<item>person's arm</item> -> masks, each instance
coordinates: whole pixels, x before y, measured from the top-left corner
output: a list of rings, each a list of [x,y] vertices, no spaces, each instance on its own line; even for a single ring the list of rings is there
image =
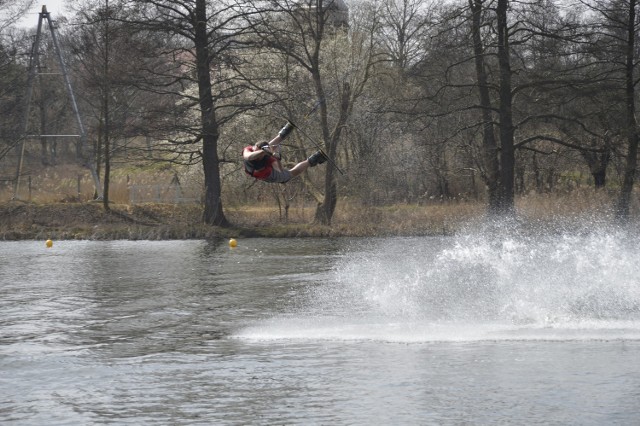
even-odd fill
[[[269,147],[270,147],[273,153],[278,152],[276,147],[280,145],[283,140],[292,132],[295,127],[295,125],[288,120],[285,125],[279,132],[277,136],[272,139],[269,143]]]
[[[275,150],[281,143],[283,139],[280,135],[278,135],[270,141],[269,142],[269,146],[275,153]]]
[[[245,148],[243,152],[243,158],[248,161],[251,161],[263,158],[266,155],[270,155],[269,153],[262,149],[256,150],[257,151],[252,151],[249,149]]]

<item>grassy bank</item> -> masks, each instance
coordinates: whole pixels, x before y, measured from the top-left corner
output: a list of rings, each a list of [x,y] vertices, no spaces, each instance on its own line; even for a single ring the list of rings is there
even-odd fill
[[[307,237],[440,235],[454,233],[472,221],[481,220],[485,214],[485,205],[480,202],[447,202],[419,205],[366,206],[342,200],[338,205],[331,227],[313,224],[314,205],[292,208],[286,220],[277,206],[266,204],[225,209],[225,214],[233,226],[229,228],[211,227],[202,223],[202,207],[194,205],[146,204],[134,205],[114,204],[109,212],[105,211],[101,203],[41,203],[7,202],[0,204],[0,240],[43,239],[150,239],[201,239],[239,237]],[[524,222],[540,225],[557,222],[574,223],[590,220],[606,221],[611,220],[612,197],[603,192],[583,191],[562,195],[534,195],[517,198],[517,217]]]
[[[435,234],[449,233],[460,223],[479,214],[482,206],[472,204],[460,204],[456,206],[436,206],[428,207],[402,206],[367,208],[346,207],[338,211],[331,227],[312,224],[313,209],[309,207],[290,212],[288,221],[281,217],[277,209],[269,206],[253,206],[237,209],[227,209],[226,215],[233,226],[228,228],[214,227],[202,224],[202,209],[198,206],[148,204],[131,206],[114,205],[108,213],[99,203],[53,203],[41,204],[17,202],[0,204],[0,240],[36,239],[188,239],[219,238],[235,236],[254,237],[310,237]]]

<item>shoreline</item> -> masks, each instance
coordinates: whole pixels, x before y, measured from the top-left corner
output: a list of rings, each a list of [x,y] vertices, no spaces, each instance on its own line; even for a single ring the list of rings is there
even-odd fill
[[[239,238],[296,238],[381,237],[446,236],[468,229],[485,228],[491,232],[534,232],[543,230],[557,232],[582,232],[603,227],[614,229],[620,225],[609,210],[601,208],[584,208],[570,211],[554,209],[555,203],[545,204],[538,200],[529,205],[524,202],[518,209],[517,217],[488,220],[484,204],[480,202],[454,202],[435,205],[397,205],[376,207],[344,204],[336,213],[331,227],[311,223],[313,215],[313,207],[296,209],[287,222],[280,219],[277,206],[245,206],[226,209],[225,214],[232,226],[228,227],[210,226],[202,223],[202,207],[197,205],[142,204],[138,205],[114,205],[106,212],[101,203],[93,202],[50,203],[42,204],[18,201],[0,203],[0,241],[38,240],[172,240]],[[629,219],[629,226],[638,227],[638,217]]]
[[[451,224],[422,223],[418,226],[402,227],[371,223],[366,226],[340,223],[328,226],[292,221],[285,223],[262,218],[258,220],[232,213],[232,227],[211,226],[201,223],[201,207],[160,205],[114,206],[107,213],[99,203],[54,203],[42,204],[19,202],[0,203],[0,241],[39,240],[177,240],[227,238],[237,237],[254,238],[374,237],[444,235],[451,232]]]

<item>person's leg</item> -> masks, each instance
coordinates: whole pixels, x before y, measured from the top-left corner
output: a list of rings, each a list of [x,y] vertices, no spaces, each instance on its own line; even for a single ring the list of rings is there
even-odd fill
[[[307,170],[310,165],[308,160],[305,160],[295,165],[290,171],[292,177],[300,176],[298,175],[302,174],[305,170]]]
[[[282,172],[285,170],[281,163],[282,162],[278,159],[272,164],[272,168],[278,172]]]
[[[289,170],[279,171],[272,167],[271,174],[266,178],[262,180],[272,183],[285,183],[292,179],[293,177]]]
[[[326,155],[320,150],[311,155],[308,159],[308,160],[310,167],[313,167],[320,164],[323,164],[327,159]]]
[[[322,151],[318,151],[311,155],[308,159],[301,162],[295,165],[290,171],[293,177],[297,176],[304,172],[307,168],[316,166],[316,165],[324,163],[328,159]]]

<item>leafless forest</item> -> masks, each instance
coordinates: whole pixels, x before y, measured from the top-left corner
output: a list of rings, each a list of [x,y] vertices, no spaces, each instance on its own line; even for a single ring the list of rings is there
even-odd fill
[[[16,165],[21,161],[55,169],[78,163],[98,173],[92,192],[108,206],[115,174],[133,176],[142,171],[164,170],[185,186],[198,186],[196,197],[202,204],[204,224],[229,226],[225,204],[250,202],[270,191],[282,205],[303,199],[316,205],[313,221],[329,226],[338,204],[348,200],[375,206],[398,203],[428,203],[437,200],[479,200],[490,214],[514,214],[516,197],[532,193],[559,193],[587,187],[612,194],[612,210],[623,221],[633,212],[639,131],[636,115],[639,22],[636,0],[450,0],[282,0],[278,1],[228,0],[69,0],[72,12],[47,18],[44,12],[26,29],[13,24],[21,12],[13,0],[0,0],[4,13],[0,28],[0,184],[9,192],[22,172]],[[277,193],[244,175],[240,154],[244,146],[273,137],[287,119],[299,126],[282,150],[285,163],[300,161],[321,146],[333,161],[312,169]],[[80,131],[55,52],[56,37],[86,136],[85,145],[76,136]]]

